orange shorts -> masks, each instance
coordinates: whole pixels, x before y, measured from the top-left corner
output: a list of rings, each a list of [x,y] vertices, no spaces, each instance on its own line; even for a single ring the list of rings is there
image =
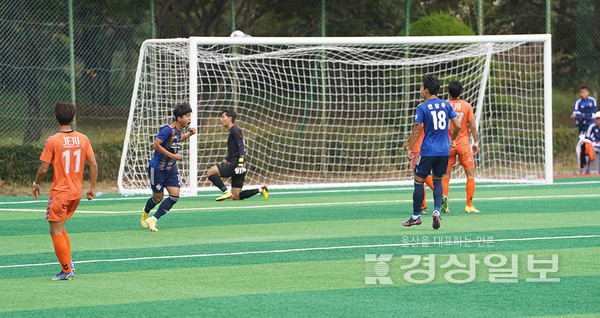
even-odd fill
[[[80,203],[80,199],[70,200],[64,200],[52,197],[49,197],[47,207],[46,220],[56,222],[63,222],[70,219],[73,214]]]
[[[448,165],[447,170],[450,170],[456,163],[456,158],[458,155],[459,163],[465,170],[475,168],[475,164],[473,155],[471,149],[470,145],[463,145],[450,149],[450,155],[448,161]]]
[[[412,152],[411,155],[410,170],[414,170],[417,164],[418,159],[420,154],[420,152]]]

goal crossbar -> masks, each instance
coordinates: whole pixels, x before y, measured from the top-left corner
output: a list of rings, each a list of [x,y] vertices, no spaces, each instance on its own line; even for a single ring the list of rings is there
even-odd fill
[[[216,121],[218,111],[233,107],[240,115],[240,125],[245,135],[251,167],[245,182],[250,185],[270,184],[279,187],[351,186],[409,183],[411,173],[400,146],[409,132],[415,106],[420,102],[416,87],[422,75],[432,73],[443,81],[442,91],[449,80],[459,79],[465,87],[464,99],[473,105],[480,134],[481,155],[477,160],[479,181],[552,183],[551,36],[547,34],[531,35],[449,36],[437,37],[321,37],[298,38],[276,37],[202,37],[145,40],[141,47],[119,174],[118,186],[121,193],[149,193],[145,170],[153,151],[150,146],[160,126],[171,120],[170,111],[175,104],[185,102],[192,104],[192,123],[196,123],[198,131],[181,149],[185,157],[179,164],[183,191],[192,194],[211,187],[204,176],[206,169],[222,160],[226,133]],[[337,122],[336,130],[327,124],[331,121]],[[465,175],[455,169],[457,179]]]

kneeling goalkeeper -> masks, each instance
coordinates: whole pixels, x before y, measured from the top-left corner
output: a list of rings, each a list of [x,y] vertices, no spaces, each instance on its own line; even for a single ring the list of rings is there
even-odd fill
[[[225,127],[228,131],[227,147],[228,153],[225,159],[219,164],[210,168],[207,173],[208,179],[218,188],[225,193],[216,199],[216,201],[222,201],[230,198],[236,200],[242,200],[253,196],[259,193],[263,195],[264,199],[268,200],[268,190],[267,186],[255,189],[241,191],[243,186],[247,170],[245,159],[246,152],[242,133],[239,127],[234,123],[238,115],[232,110],[226,110],[221,112],[220,120],[223,127]],[[231,177],[231,191],[228,190],[221,178],[228,178]]]

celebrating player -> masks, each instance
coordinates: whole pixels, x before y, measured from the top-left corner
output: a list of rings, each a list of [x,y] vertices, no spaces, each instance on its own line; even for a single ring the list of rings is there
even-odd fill
[[[244,141],[242,133],[239,127],[234,123],[238,115],[232,110],[226,110],[221,112],[220,120],[223,127],[225,127],[228,131],[227,147],[228,153],[225,159],[217,165],[210,168],[207,172],[208,179],[218,188],[225,193],[215,200],[222,201],[229,198],[236,200],[242,200],[253,196],[259,193],[263,195],[264,199],[268,200],[268,190],[267,186],[255,189],[241,191],[245,178],[247,169],[246,167],[247,163],[245,160],[246,153]],[[232,177],[231,185],[232,189],[229,192],[221,178],[227,178]]]
[[[425,134],[421,148],[421,152],[414,170],[415,176],[413,198],[413,216],[402,225],[406,226],[419,225],[423,222],[420,217],[421,207],[424,195],[423,183],[431,173],[434,186],[433,191],[434,201],[433,228],[437,230],[440,226],[440,210],[443,192],[441,177],[446,173],[450,148],[454,147],[456,139],[460,130],[460,123],[456,114],[449,103],[436,97],[440,86],[440,81],[431,75],[425,75],[422,81],[420,92],[425,101],[417,106],[415,124],[410,136],[404,146],[408,158],[411,158],[412,148],[418,138],[420,131],[424,129]],[[450,120],[455,124],[455,130],[450,141],[448,137],[448,124]]]
[[[90,141],[87,136],[71,129],[71,123],[75,115],[75,105],[64,102],[60,102],[55,105],[55,119],[58,123],[59,131],[46,140],[40,159],[42,162],[33,183],[33,196],[36,200],[40,192],[39,184],[43,180],[51,163],[54,170],[52,183],[48,199],[46,218],[49,223],[50,232],[56,255],[62,267],[61,271],[51,280],[74,280],[74,268],[71,253],[71,244],[69,236],[64,228],[65,222],[71,218],[80,202],[82,193],[82,182],[85,162],[86,158],[90,166],[91,184],[85,198],[91,201],[94,197],[98,172],[98,168]]]
[[[448,87],[449,93],[451,98],[448,101],[457,114],[462,127],[467,128],[461,130],[456,140],[456,146],[450,150],[447,171],[442,180],[444,191],[441,208],[444,213],[450,213],[448,205],[449,181],[451,177],[452,168],[456,163],[456,158],[458,155],[459,163],[464,169],[467,176],[466,191],[467,198],[465,209],[465,213],[479,213],[480,211],[475,208],[472,203],[475,190],[475,164],[473,155],[478,153],[478,136],[472,107],[469,103],[459,98],[463,91],[462,84],[458,81],[451,81]],[[454,126],[451,122],[448,132],[450,136],[453,134]],[[470,147],[469,136],[469,130],[473,138],[473,145]]]
[[[154,155],[149,164],[148,173],[153,196],[148,199],[145,206],[142,211],[141,222],[142,227],[147,228],[154,232],[158,231],[157,224],[158,219],[168,212],[179,199],[180,189],[180,184],[179,175],[176,164],[182,157],[179,151],[181,143],[196,133],[196,128],[190,127],[192,109],[189,104],[185,103],[174,106],[173,112],[174,122],[161,127],[151,147],[155,150]],[[152,217],[149,217],[149,213],[156,205],[162,201],[165,187],[170,196],[161,203],[158,209]],[[190,128],[188,132],[182,135],[181,130],[186,127]]]

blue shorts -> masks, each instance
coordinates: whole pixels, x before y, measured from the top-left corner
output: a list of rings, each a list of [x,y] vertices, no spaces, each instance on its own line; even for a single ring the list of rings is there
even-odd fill
[[[152,191],[155,193],[163,193],[165,187],[175,187],[180,188],[180,182],[179,175],[176,165],[170,170],[160,170],[150,166],[148,168],[148,174],[151,186]]]
[[[431,174],[434,176],[441,178],[447,172],[447,168],[449,156],[421,156],[417,159],[417,163],[414,170],[416,176],[423,178],[425,178]]]

